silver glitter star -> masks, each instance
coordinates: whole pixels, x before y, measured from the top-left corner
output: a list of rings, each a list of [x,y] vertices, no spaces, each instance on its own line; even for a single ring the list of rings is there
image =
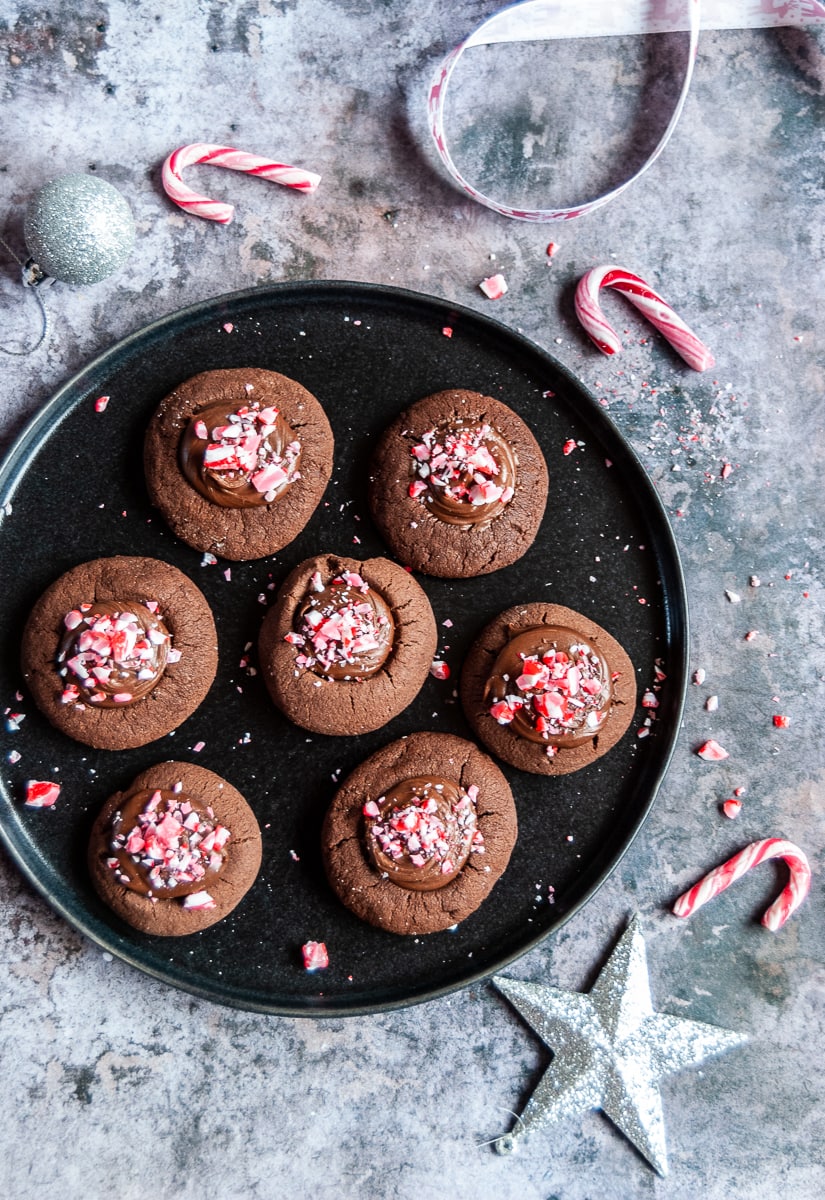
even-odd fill
[[[512,1153],[528,1132],[599,1107],[662,1176],[668,1174],[663,1111],[658,1084],[666,1076],[747,1041],[746,1036],[706,1024],[653,1011],[645,950],[639,915],[635,914],[589,994],[572,993],[541,985],[495,977],[493,981],[555,1055],[512,1132],[493,1142],[498,1153]]]

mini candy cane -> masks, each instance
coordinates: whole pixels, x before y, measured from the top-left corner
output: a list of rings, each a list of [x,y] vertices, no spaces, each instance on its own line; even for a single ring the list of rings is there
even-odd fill
[[[188,188],[183,182],[181,173],[185,167],[197,164],[212,165],[255,175],[307,193],[314,192],[320,181],[320,175],[231,148],[213,144],[196,143],[181,147],[171,153],[162,166],[162,180],[165,191],[173,201],[187,212],[224,224],[231,222],[234,212],[234,205],[212,200]]]
[[[699,882],[677,899],[672,910],[678,917],[686,917],[722,891],[751,868],[765,860],[778,857],[784,859],[790,870],[790,881],[778,898],[766,911],[762,918],[762,924],[772,931],[778,930],[806,897],[810,885],[811,871],[805,854],[791,842],[777,838],[768,838],[751,844],[703,877]]]
[[[602,287],[615,288],[640,311],[694,370],[701,372],[714,365],[714,357],[710,351],[664,300],[641,278],[617,266],[604,265],[590,269],[582,278],[577,287],[575,298],[576,313],[585,330],[598,348],[608,356],[622,350],[622,344],[616,332],[606,319],[599,305],[599,292]]]

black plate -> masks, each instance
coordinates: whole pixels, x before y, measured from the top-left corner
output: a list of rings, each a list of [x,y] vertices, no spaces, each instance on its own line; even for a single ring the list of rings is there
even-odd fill
[[[636,457],[577,379],[532,343],[471,310],[394,288],[315,281],[260,288],[213,300],[163,319],[110,349],[65,386],[38,415],[0,468],[0,505],[12,507],[0,526],[3,596],[0,618],[0,703],[26,717],[4,740],[0,832],[17,866],[67,920],[109,951],[166,982],[225,1004],[275,1013],[330,1016],[382,1010],[434,997],[491,974],[551,933],[596,891],[626,850],[655,798],[679,727],[686,680],[687,612],[680,562],[663,508]],[[549,600],[576,608],[606,627],[627,649],[637,669],[640,695],[653,682],[655,659],[664,660],[667,678],[652,735],[640,741],[632,730],[612,753],[575,775],[548,780],[505,768],[517,801],[520,833],[510,865],[485,905],[453,932],[406,939],[371,928],[343,909],[326,885],[319,854],[319,825],[339,780],[372,751],[407,732],[433,728],[470,736],[453,689],[465,649],[484,624],[510,603]],[[502,399],[527,419],[543,447],[550,473],[550,499],[536,544],[520,562],[492,576],[457,582],[424,579],[453,676],[447,683],[430,678],[412,707],[375,734],[344,740],[305,734],[273,710],[259,678],[240,665],[276,586],[297,561],[327,551],[366,557],[387,552],[369,520],[366,493],[369,453],[375,437],[403,405],[448,386],[477,390]],[[197,581],[214,609],[222,654],[218,677],[204,705],[173,735],[134,752],[97,752],[70,741],[42,718],[21,688],[17,650],[29,606],[58,574],[87,558],[120,553],[156,556],[173,563]],[[142,433],[155,406],[180,380],[205,369],[248,365],[276,369],[300,381],[321,399],[335,431],[337,465],[324,502],[302,535],[276,558],[243,564],[201,566],[201,555],[177,541],[148,502],[141,470]],[[92,820],[105,798],[153,762],[172,757],[196,761],[224,775],[250,799],[263,828],[264,862],[259,880],[234,914],[213,928],[184,940],[143,936],[120,923],[95,896],[85,871],[85,845]],[[25,781],[56,778],[64,785],[55,809],[24,808]],[[299,946],[309,939],[326,941],[331,966],[320,974],[304,973]],[[111,397],[105,412],[96,413],[93,401],[104,393]],[[561,448],[571,438],[585,444],[566,456]]]

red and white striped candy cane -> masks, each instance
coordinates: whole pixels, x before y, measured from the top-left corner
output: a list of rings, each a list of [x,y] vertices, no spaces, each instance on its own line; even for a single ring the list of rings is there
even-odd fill
[[[772,858],[782,858],[790,869],[790,880],[776,901],[767,909],[762,918],[762,924],[772,931],[778,930],[801,903],[809,890],[811,875],[809,863],[804,853],[794,843],[778,838],[768,838],[751,844],[703,877],[699,882],[677,899],[672,910],[678,917],[687,917],[726,888],[755,865]]]
[[[618,291],[640,311],[694,370],[701,372],[713,366],[715,361],[711,352],[667,303],[641,278],[623,268],[611,265],[604,265],[590,269],[579,282],[575,296],[575,310],[580,322],[597,347],[607,356],[622,350],[622,344],[616,332],[604,316],[599,303],[599,292],[602,287],[609,287]]]
[[[311,172],[228,147],[212,144],[195,143],[178,148],[169,155],[162,167],[162,180],[165,191],[175,203],[189,213],[224,224],[231,222],[234,212],[234,205],[213,200],[192,190],[184,184],[181,173],[185,167],[197,164],[217,166],[250,174],[308,193],[316,189],[322,177]]]

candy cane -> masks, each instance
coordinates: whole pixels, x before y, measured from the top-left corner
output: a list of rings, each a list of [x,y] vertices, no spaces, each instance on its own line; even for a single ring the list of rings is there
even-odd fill
[[[678,917],[686,917],[729,886],[752,867],[768,859],[781,857],[790,869],[790,880],[776,901],[767,909],[762,918],[762,924],[772,931],[779,929],[801,903],[809,890],[811,875],[810,866],[804,853],[791,842],[777,838],[768,838],[751,844],[703,877],[700,881],[676,900],[672,910]]]
[[[613,287],[628,299],[661,333],[687,363],[695,370],[701,372],[713,366],[715,361],[711,352],[663,299],[641,278],[617,266],[606,265],[590,269],[580,280],[575,295],[575,311],[583,327],[598,348],[607,356],[622,350],[622,344],[616,332],[606,319],[599,305],[599,292],[602,287]]]
[[[255,175],[310,194],[317,188],[321,177],[317,174],[228,147],[211,144],[196,143],[181,147],[171,153],[163,164],[162,180],[165,191],[173,201],[187,212],[224,224],[231,222],[234,212],[234,205],[212,200],[190,189],[183,182],[181,173],[185,167],[197,164],[212,165]]]

